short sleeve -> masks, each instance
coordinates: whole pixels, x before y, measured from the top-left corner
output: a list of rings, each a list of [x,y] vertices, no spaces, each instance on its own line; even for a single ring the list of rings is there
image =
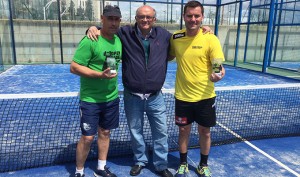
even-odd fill
[[[81,65],[86,66],[88,65],[88,63],[92,56],[92,45],[91,47],[92,41],[85,36],[80,42],[78,47],[75,52],[73,59],[73,61]]]
[[[211,61],[213,59],[219,58],[217,59],[222,59],[222,61],[225,61],[224,55],[222,49],[219,39],[214,35],[210,34],[210,57]]]

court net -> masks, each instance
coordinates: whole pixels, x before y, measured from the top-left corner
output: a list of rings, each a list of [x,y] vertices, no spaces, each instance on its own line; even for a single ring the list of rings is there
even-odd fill
[[[77,93],[42,93],[38,94],[0,94],[0,172],[19,170],[27,168],[44,166],[70,162],[75,162],[75,158],[76,144],[80,137],[79,118],[79,102]],[[300,84],[284,84],[282,85],[273,85],[234,87],[220,87],[216,89],[218,95],[217,100],[217,117],[218,124],[212,130],[212,145],[219,145],[257,139],[281,137],[294,136],[300,136]],[[131,150],[130,136],[127,125],[124,110],[122,93],[120,93],[120,124],[118,129],[112,131],[110,148],[109,153],[109,157],[130,154]],[[174,123],[174,90],[163,90],[166,102],[168,119],[169,145],[170,150],[177,150],[178,130]],[[151,150],[152,146],[151,132],[148,121],[145,118],[144,133],[148,148]],[[198,147],[198,136],[196,124],[193,128],[191,135],[189,144],[189,148]],[[96,141],[92,144],[88,159],[97,159],[97,146]]]

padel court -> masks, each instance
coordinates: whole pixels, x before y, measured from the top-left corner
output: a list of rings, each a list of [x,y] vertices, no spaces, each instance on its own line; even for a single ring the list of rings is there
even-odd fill
[[[209,159],[209,163],[213,177],[248,177],[252,176],[259,177],[288,177],[299,176],[300,172],[300,85],[299,81],[269,74],[265,74],[253,71],[226,66],[226,77],[221,81],[216,83],[218,124],[212,130],[212,146]],[[75,168],[75,156],[76,144],[80,136],[78,102],[79,78],[69,72],[69,64],[55,64],[53,65],[17,65],[0,74],[0,176],[29,176],[33,177],[44,176],[56,177],[73,176]],[[117,176],[124,177],[129,176],[130,169],[133,164],[131,153],[131,146],[129,133],[123,108],[121,72],[119,76],[120,104],[120,127],[112,132],[111,137],[108,165]],[[168,113],[169,150],[169,169],[174,175],[179,162],[179,155],[177,148],[178,131],[173,121],[174,113],[174,87],[176,68],[176,63],[170,62],[166,79],[163,90]],[[198,177],[195,171],[199,161],[198,137],[195,125],[190,138],[189,162],[190,176]],[[96,167],[97,159],[97,144],[93,142],[85,169],[86,176],[93,176],[93,171]],[[149,124],[145,118],[144,136],[151,157],[152,142]],[[156,176],[151,161],[139,176],[148,177]]]

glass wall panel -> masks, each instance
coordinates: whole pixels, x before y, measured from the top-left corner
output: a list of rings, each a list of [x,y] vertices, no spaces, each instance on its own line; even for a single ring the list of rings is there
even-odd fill
[[[217,4],[217,0],[198,0],[201,4],[206,5],[216,5]],[[173,2],[181,3],[181,0],[173,0]],[[189,1],[191,0],[183,0],[184,4],[185,4]]]
[[[239,0],[221,0],[221,4],[230,3],[237,2]]]
[[[279,8],[281,7],[279,4],[278,7],[279,10],[277,16],[280,21],[281,24],[285,24],[290,23],[288,24],[295,23],[300,23],[300,10],[299,12],[300,6],[300,2],[295,2],[291,3],[282,4],[282,9]],[[281,16],[280,20],[279,17],[279,16]]]
[[[159,24],[160,24],[160,26],[168,23],[170,17],[170,13],[169,11],[170,9],[168,8],[169,4],[153,3],[147,3],[147,5],[149,5],[155,9],[156,11],[156,23]]]
[[[244,2],[242,4],[243,8],[242,6],[242,12],[241,23],[247,23],[248,22],[249,10],[250,6],[250,2],[248,1]]]
[[[269,10],[270,6],[261,6],[257,8],[252,8],[251,12],[250,21],[251,22],[267,22],[269,18]]]
[[[220,25],[236,25],[238,21],[238,18],[239,4],[237,3],[233,4],[227,5],[224,6],[221,6],[220,23]]]
[[[263,5],[272,3],[271,2],[271,0],[252,0],[252,6]]]
[[[171,4],[167,7],[169,8],[168,13],[169,11],[169,18],[168,22],[172,24],[180,24],[181,16],[182,16],[181,13],[181,5],[173,4]]]
[[[181,3],[181,0],[174,0],[171,2],[179,4]]]
[[[44,3],[44,0],[15,0],[12,1],[13,5],[13,18],[16,49],[16,56],[18,64],[34,63],[60,63],[61,58],[60,55],[61,54],[58,46],[60,45],[59,41],[58,14],[57,12],[58,8],[58,3],[54,0]]]
[[[216,5],[217,4],[217,0],[200,0],[201,3],[205,5]]]
[[[165,3],[170,1],[168,0],[145,0],[145,1],[147,5],[150,1],[150,3],[154,2],[158,2],[161,3],[159,2]]]
[[[272,57],[271,61],[270,66],[281,68],[283,68],[291,70],[300,71],[300,30],[299,26],[281,26],[276,28],[275,39],[274,38]],[[280,32],[277,31],[280,29]],[[278,34],[278,39],[277,37]]]
[[[85,35],[86,30],[91,26],[101,26],[101,15],[103,10],[103,6],[111,2],[105,2],[97,0],[63,0],[61,3],[65,2],[65,8],[61,9],[62,18],[61,22],[62,26],[62,33],[63,63],[69,63],[71,62],[76,49],[80,41]],[[56,49],[59,50],[59,45],[56,45]],[[57,36],[56,41],[59,40],[59,36]]]
[[[246,62],[257,64],[261,64],[263,63],[265,48],[266,39],[267,29],[267,25],[256,25],[252,24],[249,29],[248,38],[248,44],[247,49]]]
[[[240,28],[240,35],[239,40],[238,51],[237,62],[237,66],[239,66],[244,63],[244,56],[245,50],[248,50],[245,47],[247,36],[247,25],[241,25]],[[230,58],[229,59],[228,57],[229,61],[231,61]]]
[[[204,15],[203,24],[208,25],[215,25],[216,11],[216,7],[210,6],[204,6]]]
[[[11,37],[11,33],[9,17],[10,16],[9,11],[9,6],[8,1],[5,1],[1,0],[0,3],[0,72],[4,70],[13,64],[13,57],[11,43],[12,45]]]
[[[222,45],[226,61],[234,62],[236,41],[237,31],[238,14],[239,4],[237,3],[233,4],[222,6],[221,11],[223,11],[223,14],[221,14],[221,21],[222,25],[219,25],[218,36]]]
[[[124,23],[126,24],[131,23],[135,23],[135,17],[137,8],[143,5],[143,3],[141,2],[129,2],[111,1],[105,1],[105,4],[116,5],[118,5],[120,8],[122,14],[122,18],[121,25]]]

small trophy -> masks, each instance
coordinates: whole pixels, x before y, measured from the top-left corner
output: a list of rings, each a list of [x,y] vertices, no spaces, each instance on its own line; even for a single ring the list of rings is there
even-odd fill
[[[107,61],[105,62],[107,62],[107,66],[110,68],[110,72],[111,74],[115,74],[116,72],[116,59],[112,57],[107,57]]]
[[[220,76],[223,74],[221,74],[222,66],[221,68],[222,60],[223,59],[217,58],[215,59],[213,59],[212,63],[212,67],[213,73],[215,73]]]

